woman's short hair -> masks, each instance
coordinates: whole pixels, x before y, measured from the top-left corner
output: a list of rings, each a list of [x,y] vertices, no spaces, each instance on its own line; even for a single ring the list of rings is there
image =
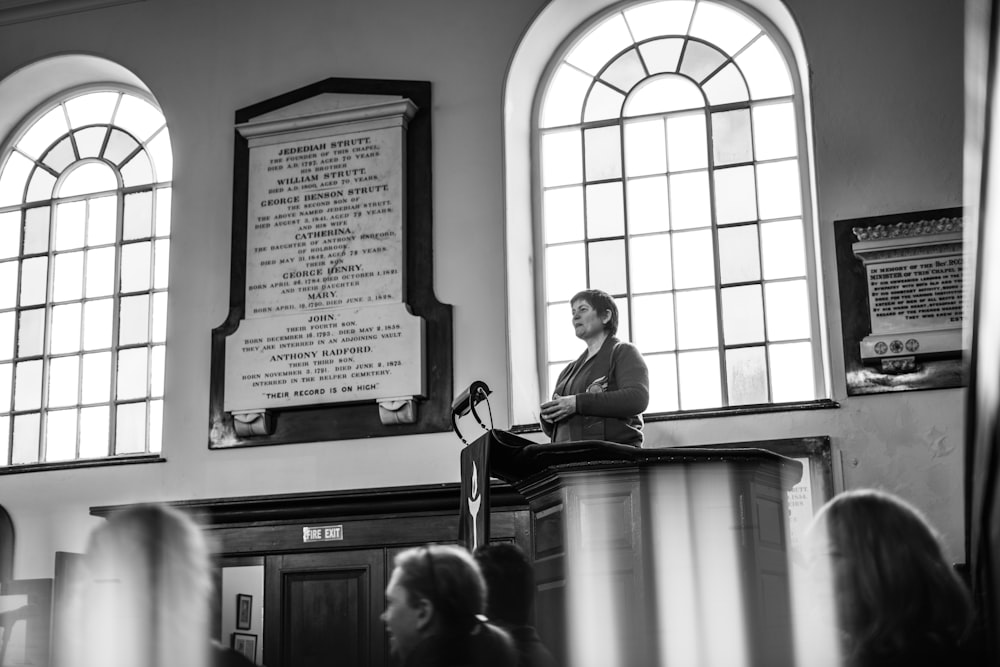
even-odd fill
[[[572,304],[582,301],[586,302],[597,311],[598,315],[602,317],[605,312],[610,312],[611,316],[609,320],[604,327],[608,334],[612,336],[616,335],[619,323],[619,314],[617,306],[613,298],[607,293],[601,290],[593,289],[579,291],[569,302]]]
[[[816,538],[815,531],[825,531],[837,599],[838,623],[848,642],[844,656],[849,664],[862,665],[877,664],[894,657],[947,650],[961,644],[971,627],[971,602],[965,586],[946,558],[939,536],[920,511],[894,495],[874,489],[859,489],[838,494],[818,512],[809,531],[809,538]]]
[[[467,632],[478,622],[478,617],[484,613],[486,594],[486,585],[477,563],[469,552],[457,546],[431,544],[424,546],[411,548],[399,553],[393,561],[400,572],[400,584],[406,589],[409,603],[414,606],[420,597],[430,600],[441,619],[443,627],[450,631]]]

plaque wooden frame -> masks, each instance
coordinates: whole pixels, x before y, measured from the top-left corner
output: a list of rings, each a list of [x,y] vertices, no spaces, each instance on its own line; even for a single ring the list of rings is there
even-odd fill
[[[332,403],[268,410],[265,417],[268,423],[262,435],[244,436],[235,431],[233,415],[224,411],[226,338],[236,331],[245,314],[246,268],[250,150],[247,139],[234,129],[233,223],[232,228],[229,313],[224,323],[212,331],[209,430],[209,449],[336,440],[450,431],[450,403],[453,392],[452,306],[438,302],[433,291],[433,266],[431,136],[431,82],[402,80],[329,78],[235,111],[236,126],[322,94],[397,96],[411,100],[417,108],[406,133],[405,258],[406,267],[405,302],[425,322],[424,355],[427,395],[418,400],[415,423],[382,424],[377,402]]]

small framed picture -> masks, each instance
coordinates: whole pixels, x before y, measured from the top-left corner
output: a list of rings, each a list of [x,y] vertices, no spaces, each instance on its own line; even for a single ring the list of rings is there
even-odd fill
[[[236,628],[240,630],[249,630],[251,626],[252,616],[252,596],[247,594],[237,594],[236,621]]]
[[[257,639],[257,635],[237,632],[233,632],[231,638],[231,647],[236,651],[242,654],[252,662],[256,662]]]

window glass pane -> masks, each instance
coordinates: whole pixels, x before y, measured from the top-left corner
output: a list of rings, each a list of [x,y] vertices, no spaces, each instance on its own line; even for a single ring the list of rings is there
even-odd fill
[[[616,118],[620,116],[625,98],[624,94],[611,88],[600,82],[596,82],[591,90],[587,100],[584,116],[586,122]]]
[[[617,89],[627,92],[640,81],[646,77],[646,72],[636,50],[630,49],[617,58],[601,75],[601,79]]]
[[[27,131],[15,145],[17,149],[34,159],[38,159],[50,145],[54,139],[67,133],[69,129],[67,124],[64,110],[61,105],[56,105],[39,118]]]
[[[151,244],[146,242],[125,245],[121,246],[121,292],[143,291],[150,289],[150,256]]]
[[[639,50],[651,74],[676,72],[684,40],[679,38],[669,38],[665,39],[659,39],[639,45]]]
[[[120,350],[118,356],[117,381],[117,399],[122,400],[146,397],[148,375],[147,370],[147,361],[148,353],[147,348],[130,349]]]
[[[13,211],[5,213],[0,213],[0,259],[5,259],[19,256],[20,249],[21,216],[20,211]]]
[[[7,312],[0,312],[0,361],[6,361],[12,359],[14,354],[15,313],[12,311]],[[4,404],[0,400],[0,412],[5,410]]]
[[[592,243],[589,248],[589,285],[595,288],[604,290],[610,294],[623,293],[627,290],[625,256],[625,245],[623,240]]]
[[[633,329],[633,341],[644,353],[675,350],[675,339],[673,301],[672,295],[668,293],[633,297],[632,301]]]
[[[618,330],[616,335],[620,340],[631,341],[632,337],[630,322],[631,318],[629,310],[629,300],[626,298],[619,297],[613,299],[619,310],[619,323]]]
[[[114,275],[116,250],[114,245],[87,251],[85,286],[85,293],[88,298],[111,295],[114,288]]]
[[[57,302],[80,298],[82,294],[83,280],[83,252],[71,252],[56,255],[54,263],[53,292],[52,299]]]
[[[120,302],[119,345],[126,345],[149,342],[149,294],[122,298]]]
[[[583,240],[584,235],[583,190],[579,185],[566,188],[560,188],[545,191],[543,195],[544,239],[548,244],[569,241]]]
[[[117,207],[117,196],[107,196],[88,200],[88,212],[87,241],[89,245],[104,245],[114,243],[116,239],[116,231],[117,221],[116,217]]]
[[[46,299],[48,257],[39,257],[26,259],[21,262],[21,283],[20,306],[36,305],[44,303]]]
[[[699,42],[689,41],[680,66],[680,72],[690,77],[695,81],[699,83],[722,65],[727,58],[716,49]]]
[[[151,364],[150,368],[151,374],[151,382],[150,395],[154,397],[162,397],[164,392],[165,348],[162,344],[151,348]]]
[[[13,442],[11,464],[20,464],[37,463],[39,454],[40,422],[40,413],[33,413],[14,417]]]
[[[715,285],[715,271],[712,235],[708,229],[694,232],[677,233],[673,235],[673,250],[674,284],[677,289]]]
[[[810,334],[810,307],[806,280],[795,280],[785,282],[769,283],[765,285],[765,299],[768,340],[775,341],[809,338]]]
[[[77,128],[94,124],[106,124],[110,122],[118,101],[119,93],[108,91],[102,91],[83,94],[67,101],[65,105],[72,127]]]
[[[721,293],[723,329],[724,340],[726,345],[737,345],[764,341],[763,303],[760,285],[756,284],[722,289]]]
[[[726,350],[726,364],[729,401],[730,406],[768,403],[768,385],[766,355],[763,347],[753,347]]]
[[[49,248],[49,230],[50,208],[47,206],[28,209],[26,213],[24,244],[24,254],[31,254],[47,252]]]
[[[757,164],[758,194],[759,209],[761,219],[801,216],[801,200],[802,196],[799,180],[799,166],[796,160],[761,164]]]
[[[81,158],[95,158],[100,157],[101,151],[109,129],[105,126],[100,127],[91,127],[86,129],[80,130],[75,133],[75,138],[78,150]]]
[[[0,468],[9,465],[9,460],[10,440],[9,436],[10,418],[9,416],[0,416]]]
[[[788,157],[793,157],[797,155],[797,138],[795,112],[791,101],[778,104],[758,105],[752,108],[755,147],[757,160],[765,160]]]
[[[155,400],[149,402],[149,453],[157,453],[161,452],[162,446],[163,400]]]
[[[721,382],[719,374],[719,361],[718,352],[713,350],[708,351],[686,352],[678,354],[678,368],[680,383],[680,397],[681,409],[688,410],[718,407],[721,403]]]
[[[547,187],[580,183],[582,175],[582,150],[579,130],[571,130],[548,133],[542,136],[542,164],[543,186]]]
[[[0,263],[0,309],[13,308],[16,304],[17,284],[18,262],[16,261]]]
[[[811,400],[815,398],[814,380],[811,347],[807,342],[775,345],[769,345],[773,402],[777,403],[794,401]]]
[[[104,151],[104,157],[115,165],[119,165],[140,147],[134,138],[118,129],[113,128],[110,132],[108,142]]]
[[[153,307],[152,342],[164,342],[166,338],[167,320],[167,292],[158,292],[153,295]]]
[[[155,232],[156,236],[166,236],[170,234],[171,220],[171,201],[172,187],[156,189],[155,218]]]
[[[748,162],[752,160],[752,134],[749,110],[742,109],[731,111],[712,113],[712,122],[714,161],[717,166],[742,162]]]
[[[81,347],[81,303],[72,303],[52,307],[52,317],[50,351],[53,354],[59,354],[79,351]]]
[[[549,301],[567,301],[586,285],[586,277],[584,251],[584,244],[570,244],[559,246],[553,246],[546,249],[545,256],[546,296]]]
[[[86,302],[84,306],[84,349],[89,350],[109,348],[112,342],[112,313],[113,299],[103,299],[99,300]]]
[[[687,292],[675,292],[677,331],[677,344],[679,349],[686,349],[714,347],[718,344],[718,333],[715,290],[699,290]]]
[[[806,276],[805,245],[801,218],[761,224],[761,233],[764,279],[772,279]]]
[[[675,115],[667,118],[667,145],[669,170],[672,172],[707,167],[708,161],[705,115],[701,112],[693,114]]]
[[[611,126],[584,131],[584,137],[585,143],[586,177],[588,181],[611,179],[620,177],[622,172],[620,131],[617,126]]]
[[[80,458],[85,459],[105,457],[109,455],[109,409],[107,405],[81,409],[80,422]]]
[[[632,294],[647,292],[669,290],[672,286],[672,270],[670,236],[666,234],[638,237],[632,237],[629,248],[630,257],[629,266],[631,274],[631,290]]]
[[[636,41],[641,41],[665,32],[672,33],[684,34],[691,19],[691,15],[695,4],[692,0],[679,0],[675,2],[652,2],[631,7],[623,12],[634,37]]]
[[[638,179],[630,179],[627,184],[629,233],[636,234],[669,230],[669,201],[667,177],[660,175],[651,177]]]
[[[675,411],[679,409],[678,385],[676,358],[675,354],[654,354],[644,356],[648,370],[650,387],[655,389],[650,392],[649,404],[647,408],[647,413]]]
[[[59,196],[66,197],[107,191],[116,189],[118,185],[117,178],[111,168],[104,163],[94,162],[86,162],[74,167],[60,186]]]
[[[86,202],[82,201],[58,204],[56,210],[56,223],[55,250],[65,250],[83,247],[86,227]]]
[[[691,36],[698,37],[716,45],[730,55],[735,54],[760,32],[760,28],[754,23],[741,14],[729,8],[719,4],[708,2],[700,2],[693,18],[690,32]]]
[[[117,424],[115,442],[115,454],[141,453],[145,451],[146,417],[146,404],[144,402],[119,405],[117,409]]]
[[[541,127],[545,128],[579,123],[584,99],[593,78],[572,67],[563,64],[558,67],[547,87],[541,111]]]
[[[78,159],[70,138],[68,136],[56,144],[49,151],[44,158],[44,164],[56,173],[60,173]]]
[[[676,230],[710,226],[711,222],[711,212],[709,187],[707,170],[673,175],[669,176],[670,188],[671,218],[672,227]]]
[[[163,115],[149,102],[129,94],[124,94],[121,99],[114,119],[114,123],[126,130],[141,141],[145,141],[151,137],[155,131],[161,127],[164,123]]]
[[[721,283],[726,284],[760,280],[760,260],[756,225],[746,225],[744,226],[723,228],[718,231]]]
[[[558,377],[564,367],[563,363],[548,364],[548,384],[546,389],[543,394],[544,396],[549,397],[553,396],[554,388],[557,383]]]
[[[152,160],[156,183],[169,181],[172,177],[172,169],[173,163],[169,132],[165,127],[149,142],[148,147],[149,156]]]
[[[36,168],[31,177],[25,201],[34,202],[51,199],[53,195],[53,190],[56,180],[54,176],[42,168]]]
[[[576,338],[572,325],[571,310],[570,304],[563,303],[547,305],[546,320],[546,330],[548,346],[547,357],[552,362],[568,362],[579,356],[583,350],[580,339]],[[561,371],[561,366],[557,371]]]
[[[745,74],[751,93],[752,98],[756,100],[789,95],[793,93],[792,82],[784,59],[770,38],[763,35],[757,39],[742,53],[736,57],[736,61]]]
[[[735,65],[731,63],[709,78],[701,87],[711,106],[744,102],[749,99],[749,93],[744,78]]]
[[[152,192],[146,191],[127,195],[124,200],[123,239],[128,240],[151,237],[152,223]]]
[[[148,156],[145,151],[141,151],[125,163],[120,170],[124,187],[128,187],[151,183],[154,181],[153,177],[152,166]]]
[[[76,405],[78,396],[80,365],[80,356],[69,356],[50,359],[48,382],[49,402],[48,407],[63,407]]]
[[[17,357],[37,356],[43,354],[44,338],[45,308],[36,308],[38,309],[23,310],[19,312],[18,341]]]
[[[168,287],[169,259],[170,239],[162,239],[154,242],[154,266],[153,287],[157,289],[164,289]]]
[[[7,412],[11,411],[11,406],[13,374],[13,364],[8,363],[0,364],[0,412]]]
[[[632,177],[666,172],[666,158],[664,124],[661,119],[654,119],[645,121],[627,123],[624,128],[625,136],[625,155],[626,173]]]
[[[82,367],[82,395],[81,402],[85,404],[107,402],[110,397],[111,375],[111,352],[98,352],[84,355]]]
[[[34,360],[17,363],[15,369],[14,410],[34,410],[39,408],[41,404],[42,374],[42,360]]]
[[[624,115],[635,116],[703,108],[705,102],[700,90],[692,81],[677,75],[666,74],[648,79],[634,89],[624,107]]]
[[[756,201],[756,187],[753,167],[748,165],[739,167],[715,170],[714,174],[715,182],[715,196],[717,221],[720,225],[740,222],[753,221],[757,219]]]
[[[77,416],[76,409],[49,412],[46,417],[46,438],[45,461],[50,462],[73,460],[76,456]]]
[[[6,163],[0,171],[0,206],[4,206],[21,203],[23,198],[28,177],[33,163],[19,153],[14,152],[9,155]]]
[[[624,205],[621,181],[588,186],[586,192],[587,227],[588,237],[592,239],[611,236],[620,236],[624,234]]]
[[[596,26],[578,42],[564,59],[589,74],[596,75],[603,65],[607,62],[616,54],[632,44],[632,38],[624,19],[621,14],[614,14]]]

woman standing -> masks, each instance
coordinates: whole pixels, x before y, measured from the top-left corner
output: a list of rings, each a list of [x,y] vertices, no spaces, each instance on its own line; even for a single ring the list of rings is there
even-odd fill
[[[558,378],[552,400],[541,404],[540,421],[543,431],[555,442],[587,440],[602,440],[637,446],[643,445],[642,414],[649,404],[648,368],[636,347],[615,337],[619,319],[617,306],[611,296],[600,290],[583,290],[571,299],[573,325],[576,336],[587,344],[586,351],[562,371]]]

